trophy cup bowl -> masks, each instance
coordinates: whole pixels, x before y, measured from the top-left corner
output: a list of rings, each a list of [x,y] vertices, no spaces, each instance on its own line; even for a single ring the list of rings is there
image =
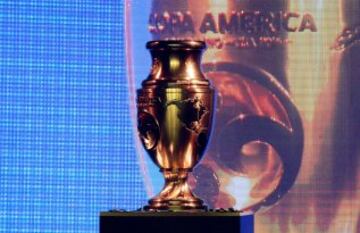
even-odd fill
[[[214,104],[214,91],[209,82],[204,76],[200,68],[202,54],[206,47],[205,42],[186,40],[168,40],[166,41],[149,41],[146,46],[150,51],[152,58],[152,67],[148,78],[142,82],[142,88],[137,91],[138,131],[141,142],[155,164],[159,167],[165,178],[165,185],[161,192],[149,201],[149,205],[145,206],[144,210],[205,210],[206,208],[202,201],[192,193],[187,182],[188,175],[203,156],[209,139],[212,123]]]

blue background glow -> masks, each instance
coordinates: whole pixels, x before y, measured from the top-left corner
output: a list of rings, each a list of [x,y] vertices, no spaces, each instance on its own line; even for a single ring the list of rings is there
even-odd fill
[[[114,208],[135,209],[144,203],[146,195],[143,183],[136,160],[128,103],[128,91],[125,73],[124,40],[124,26],[122,1],[76,1],[52,0],[42,1],[32,0],[12,1],[0,1],[1,25],[0,38],[1,66],[0,109],[0,232],[98,232],[98,212]]]

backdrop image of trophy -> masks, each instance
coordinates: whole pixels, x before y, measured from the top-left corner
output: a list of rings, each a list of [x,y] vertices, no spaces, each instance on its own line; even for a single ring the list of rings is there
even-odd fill
[[[202,70],[217,91],[214,114],[215,122],[205,155],[189,176],[189,183],[195,195],[202,199],[209,208],[232,208],[243,211],[258,212],[254,229],[259,232],[341,232],[358,233],[360,225],[360,202],[359,148],[360,128],[359,77],[360,0],[327,1],[323,0],[228,0],[224,1],[210,0],[154,0],[146,2],[125,0],[127,29],[128,79],[133,116],[136,120],[135,95],[141,81],[146,75],[150,61],[142,61],[141,56],[147,51],[136,47],[152,40],[196,40],[205,41],[208,48],[202,59]],[[163,185],[158,175],[158,168],[153,165],[138,142],[138,158],[148,195],[153,196]]]

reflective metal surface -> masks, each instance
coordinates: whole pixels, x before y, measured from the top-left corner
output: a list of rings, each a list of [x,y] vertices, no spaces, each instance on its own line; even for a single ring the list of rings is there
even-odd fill
[[[141,141],[155,164],[160,167],[165,179],[165,185],[162,191],[155,197],[151,199],[145,209],[150,210],[163,210],[206,209],[202,201],[193,195],[187,183],[188,174],[202,157],[208,142],[212,125],[214,92],[209,83],[203,75],[200,69],[201,56],[205,47],[205,43],[198,41],[153,41],[146,44],[151,53],[153,62],[151,72],[147,79],[142,83],[142,88],[138,90],[137,106],[138,110],[138,130]]]

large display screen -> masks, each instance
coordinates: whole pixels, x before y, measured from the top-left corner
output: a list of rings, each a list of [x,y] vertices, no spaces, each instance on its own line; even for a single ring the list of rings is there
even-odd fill
[[[1,22],[0,39],[0,65],[1,69],[0,102],[0,232],[98,232],[99,212],[114,208],[135,209],[145,203],[146,196],[141,175],[137,165],[129,109],[128,93],[125,72],[123,5],[121,1],[93,1],[31,0],[7,1],[0,1]]]

